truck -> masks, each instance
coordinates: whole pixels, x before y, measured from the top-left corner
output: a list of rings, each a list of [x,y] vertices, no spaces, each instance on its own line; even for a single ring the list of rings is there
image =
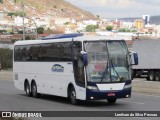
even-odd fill
[[[138,65],[133,65],[132,69],[133,71],[133,78],[138,77],[142,77],[142,76],[146,78],[149,81],[160,81],[160,39],[155,39],[157,40],[137,40],[133,41],[133,50],[137,52],[139,61],[138,60]]]

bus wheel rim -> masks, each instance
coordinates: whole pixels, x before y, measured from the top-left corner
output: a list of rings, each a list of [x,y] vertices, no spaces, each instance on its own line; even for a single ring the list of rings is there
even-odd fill
[[[28,95],[30,91],[28,85],[26,88],[26,92]]]
[[[76,94],[75,91],[72,91],[71,94],[71,100],[74,102],[76,98]]]
[[[35,85],[33,85],[33,95],[36,95],[37,90]]]

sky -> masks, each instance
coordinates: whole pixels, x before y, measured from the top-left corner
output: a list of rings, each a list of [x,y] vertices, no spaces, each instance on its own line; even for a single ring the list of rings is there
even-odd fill
[[[142,17],[142,15],[151,15],[149,16],[156,15],[160,15],[160,0],[64,0],[74,5],[78,6],[78,7],[88,11],[94,14],[94,15],[98,15],[102,18],[116,18],[133,17]]]

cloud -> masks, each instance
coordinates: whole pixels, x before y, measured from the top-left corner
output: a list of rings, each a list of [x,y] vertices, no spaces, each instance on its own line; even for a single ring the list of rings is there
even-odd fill
[[[149,5],[160,6],[160,1],[158,0],[131,0],[137,2],[137,3],[141,3],[147,5]]]
[[[156,15],[160,14],[159,12],[160,10],[160,0],[65,0],[81,8],[91,12],[96,15],[100,15],[102,17],[135,17],[139,17],[143,15],[143,14]]]
[[[75,4],[79,6],[88,7],[92,7],[90,6],[95,7],[105,7],[109,6],[116,7],[127,7],[131,1],[132,0],[65,0],[71,3]]]

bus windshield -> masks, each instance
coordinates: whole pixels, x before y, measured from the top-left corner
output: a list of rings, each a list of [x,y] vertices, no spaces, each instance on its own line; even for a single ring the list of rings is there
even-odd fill
[[[122,82],[130,79],[130,69],[128,61],[128,49],[124,41],[94,41],[88,42],[88,41],[84,43],[84,47],[88,55],[88,65],[86,68],[87,77],[87,81],[94,82]]]

